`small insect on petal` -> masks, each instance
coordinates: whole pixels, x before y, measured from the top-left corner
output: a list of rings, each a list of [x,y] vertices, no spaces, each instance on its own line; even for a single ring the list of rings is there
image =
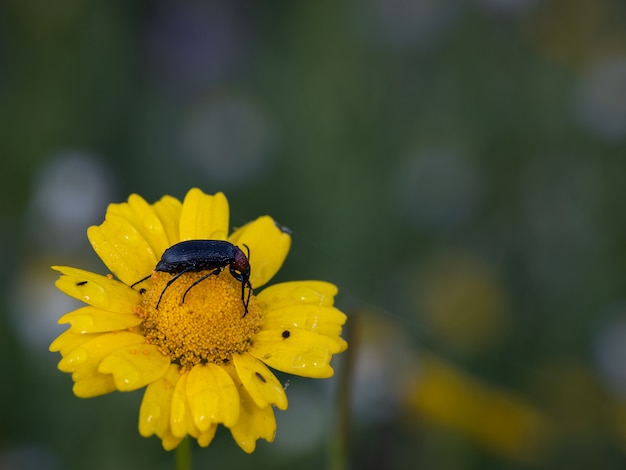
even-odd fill
[[[262,407],[273,405],[282,410],[287,409],[287,399],[284,388],[272,372],[259,360],[248,354],[235,354],[233,357],[233,362],[238,376],[244,386],[257,406]]]
[[[306,377],[319,378],[326,378],[333,376],[333,370],[329,364],[333,353],[338,350],[337,343],[332,339],[310,331],[294,329],[295,330],[265,330],[256,335],[253,343],[248,352],[274,369]]]
[[[146,388],[139,412],[139,433],[143,436],[159,436],[163,449],[173,450],[186,438],[193,438],[203,448],[213,441],[218,426],[228,427],[236,443],[246,452],[254,452],[258,439],[273,441],[276,430],[275,408],[287,410],[288,404],[285,387],[270,368],[305,377],[323,378],[332,376],[331,357],[348,347],[340,335],[347,316],[333,306],[337,288],[329,283],[318,281],[287,282],[266,288],[257,296],[252,287],[259,290],[279,271],[291,247],[291,232],[266,215],[237,228],[229,237],[229,205],[223,193],[211,195],[192,187],[182,201],[167,195],[152,205],[135,193],[121,204],[109,204],[104,222],[87,230],[90,243],[111,274],[103,276],[71,267],[53,266],[61,275],[55,284],[63,292],[87,304],[62,316],[58,323],[70,326],[51,343],[50,350],[61,353],[60,370],[71,374],[77,397],[92,397],[111,392]]]
[[[121,282],[96,274],[83,270],[75,268],[62,266],[53,266],[52,268],[62,274],[56,282],[57,288],[66,294],[90,305],[96,307],[109,311],[119,313],[127,313],[132,312],[133,308],[140,302],[141,298],[140,294]]]

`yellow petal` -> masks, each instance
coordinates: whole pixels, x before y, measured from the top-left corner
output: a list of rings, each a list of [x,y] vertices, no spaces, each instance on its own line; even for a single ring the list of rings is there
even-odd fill
[[[257,295],[257,300],[260,306],[265,310],[275,310],[287,306],[291,306],[300,304],[305,305],[332,306],[334,301],[334,297],[337,293],[337,288],[332,284],[321,281],[294,281],[275,284],[266,288]]]
[[[344,313],[333,307],[322,307],[311,305],[299,305],[267,311],[264,316],[263,321],[263,329],[286,329],[297,328],[311,331],[331,337],[340,337],[342,326],[345,322],[347,317]]]
[[[59,324],[71,324],[69,331],[78,334],[119,331],[133,328],[141,323],[142,319],[137,315],[133,313],[117,313],[111,312],[91,306],[86,306],[63,315],[58,321]]]
[[[195,428],[192,421],[186,394],[186,385],[189,374],[187,373],[181,375],[175,386],[172,396],[170,411],[170,427],[173,435],[182,438],[188,434],[194,432]]]
[[[162,377],[168,369],[171,363],[169,358],[161,353],[156,346],[147,344],[131,345],[118,349],[103,359],[98,368],[99,372],[106,374],[112,374],[118,390],[123,391],[131,391],[142,387]]]
[[[257,439],[262,438],[271,443],[274,439],[276,430],[276,424],[274,412],[272,406],[259,407],[247,392],[244,386],[237,380],[235,380],[241,399],[241,410],[239,419],[235,425],[230,427],[233,438],[242,449],[248,453],[252,453],[255,449]]]
[[[123,217],[114,213],[108,213],[105,220],[101,225],[89,227],[87,233],[90,242],[93,248],[111,272],[127,285],[132,285],[152,272],[160,256],[155,253],[149,243],[137,229]]]
[[[115,384],[111,375],[103,374],[97,370],[103,358],[118,349],[133,344],[141,344],[145,342],[145,338],[141,335],[125,332],[98,335],[93,339],[82,344],[77,348],[67,353],[59,362],[58,367],[61,371],[70,372],[75,383],[74,392],[78,397],[89,397],[107,393],[115,389]]]
[[[183,438],[172,436],[170,426],[170,413],[173,393],[176,385],[180,377],[177,366],[172,364],[163,376],[149,384],[146,388],[140,408],[138,429],[142,436],[148,437],[154,434],[160,437],[164,442],[164,447],[168,436],[172,438],[172,443],[178,439],[178,443]]]
[[[315,378],[326,378],[333,376],[333,370],[329,365],[333,352],[338,350],[336,342],[325,336],[305,330],[295,329],[291,330],[264,330],[256,335],[248,352],[274,369],[300,376]]]
[[[98,308],[118,313],[131,313],[136,306],[141,302],[141,295],[136,291],[124,284],[113,279],[76,268],[57,266],[51,267],[62,274],[55,284],[58,289],[70,296]]]
[[[212,423],[205,431],[200,431],[194,423],[193,417],[186,390],[189,376],[189,372],[182,375],[177,383],[172,396],[170,422],[171,430],[173,435],[182,438],[188,434],[198,439],[207,445],[212,438],[218,424]]]
[[[249,259],[251,268],[250,281],[254,289],[260,287],[269,281],[281,267],[289,251],[291,243],[291,237],[279,227],[270,216],[262,216],[238,229],[230,236],[229,241],[238,246],[246,253],[246,245],[250,251]]]
[[[206,431],[214,423],[222,423],[228,427],[232,426],[237,420],[239,416],[239,395],[231,377],[223,368],[211,363],[197,365],[190,371],[186,386],[187,396],[194,423],[200,431]]]
[[[75,383],[72,390],[75,395],[80,398],[90,398],[110,393],[116,390],[115,384],[111,376],[99,374],[96,370],[92,369],[83,371],[83,372],[79,378],[74,379]]]
[[[183,438],[177,437],[172,434],[171,430],[169,430],[159,436],[161,438],[162,446],[164,450],[169,451],[173,450],[179,445]]]
[[[330,349],[333,354],[339,353],[347,349],[347,342],[341,336],[342,326],[345,322],[347,317],[344,313],[333,307],[323,307],[312,305],[296,305],[298,306],[285,307],[275,310],[270,310],[265,314],[262,325],[264,330],[277,330],[281,331],[298,329],[310,331],[323,335],[334,342],[336,347]]]
[[[215,435],[217,428],[217,424],[214,423],[207,431],[199,432],[196,437],[199,447],[207,447],[212,441]]]
[[[97,337],[102,336],[99,334],[77,334],[69,330],[67,330],[60,334],[51,344],[48,351],[55,352],[60,352],[62,356],[63,356],[76,349],[81,345]]]
[[[226,240],[229,228],[229,208],[227,200],[223,193],[218,193],[213,196],[205,194],[197,188],[193,188],[187,194],[183,202],[182,210],[180,220],[180,240],[203,239]]]
[[[95,338],[82,344],[78,347],[64,355],[63,359],[59,363],[59,369],[65,372],[77,372],[84,368],[97,368],[102,359],[116,350],[130,345],[141,344],[145,342],[145,338],[141,335],[127,332],[122,332],[118,333],[110,333],[97,335]]]
[[[153,209],[161,221],[165,231],[168,241],[168,246],[172,246],[180,241],[179,227],[180,217],[182,209],[182,203],[176,198],[169,196],[164,196],[153,205]]]
[[[282,410],[287,409],[287,398],[283,386],[274,375],[262,362],[248,354],[234,354],[232,358],[238,377],[249,394],[257,406],[262,407],[273,405]]]
[[[152,206],[147,203],[142,197],[136,194],[132,194],[128,199],[128,203],[116,204],[111,204],[107,211],[107,219],[113,214],[118,215],[126,219],[149,244],[154,254],[159,258],[169,245],[168,238],[161,220]]]

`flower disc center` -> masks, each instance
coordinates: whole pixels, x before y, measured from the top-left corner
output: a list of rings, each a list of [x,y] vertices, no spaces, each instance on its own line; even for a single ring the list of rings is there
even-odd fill
[[[251,294],[248,306],[248,312],[244,317],[245,309],[242,299],[242,287],[240,282],[233,278],[226,268],[218,275],[212,275],[191,288],[187,293],[183,304],[182,298],[189,287],[196,281],[206,275],[208,271],[185,273],[178,278],[165,290],[157,310],[156,305],[167,283],[172,278],[171,274],[157,271],[152,276],[151,286],[145,293],[138,312],[143,318],[142,325],[147,342],[159,346],[163,354],[170,356],[172,362],[187,370],[200,363],[212,362],[220,365],[229,361],[233,354],[246,351],[250,344],[252,337],[259,331],[261,317],[255,296]],[[245,295],[247,299],[248,292],[246,287]]]

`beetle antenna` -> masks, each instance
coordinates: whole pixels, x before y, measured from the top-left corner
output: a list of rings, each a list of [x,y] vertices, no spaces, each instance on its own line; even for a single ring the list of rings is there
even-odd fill
[[[245,282],[242,281],[242,302],[244,302],[244,308],[244,312],[243,317],[247,316],[249,302],[252,290],[251,284],[249,280],[249,270],[248,274],[245,278]],[[246,248],[248,261],[249,261],[250,257],[250,249],[248,245],[244,244],[242,245]],[[245,287],[248,286],[248,295],[245,301],[244,301],[245,293]]]

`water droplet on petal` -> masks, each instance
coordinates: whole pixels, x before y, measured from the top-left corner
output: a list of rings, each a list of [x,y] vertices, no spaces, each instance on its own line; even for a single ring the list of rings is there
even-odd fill
[[[298,287],[292,291],[291,295],[293,299],[300,302],[309,303],[316,303],[320,302],[324,298],[324,294],[310,287]]]
[[[75,350],[64,358],[65,362],[69,365],[77,366],[86,362],[89,356],[86,350],[81,348]]]
[[[138,383],[139,379],[139,374],[135,371],[127,373],[123,380],[123,382],[127,385],[131,387]]]

